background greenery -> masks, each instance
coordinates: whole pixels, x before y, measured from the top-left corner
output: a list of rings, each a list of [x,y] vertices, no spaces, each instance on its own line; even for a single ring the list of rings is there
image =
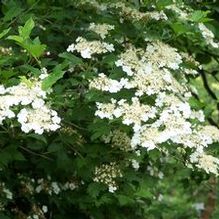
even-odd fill
[[[190,8],[194,8],[193,22],[183,21],[169,11],[168,21],[150,22],[134,22],[125,17],[125,26],[119,22],[120,16],[117,12],[113,13],[97,13],[95,9],[88,4],[78,7],[77,1],[63,0],[2,0],[0,4],[0,48],[13,48],[8,52],[0,51],[0,84],[9,85],[17,84],[20,76],[39,76],[41,67],[46,67],[53,77],[43,85],[54,89],[50,96],[52,107],[58,111],[62,121],[62,127],[59,131],[42,135],[30,134],[25,134],[20,131],[18,124],[13,124],[9,121],[0,127],[0,191],[3,183],[13,194],[13,199],[7,199],[1,191],[0,196],[0,219],[17,218],[27,218],[31,215],[39,213],[44,204],[49,210],[38,218],[71,219],[83,219],[87,218],[100,219],[136,219],[172,219],[219,218],[219,208],[216,199],[218,192],[218,178],[199,171],[193,171],[185,167],[184,158],[176,149],[172,151],[172,156],[162,163],[160,159],[161,154],[156,151],[144,152],[139,159],[141,166],[138,172],[126,165],[126,160],[134,158],[132,154],[120,150],[102,142],[99,137],[108,134],[113,127],[106,120],[99,120],[94,117],[95,107],[95,101],[105,97],[93,92],[87,92],[88,80],[96,76],[92,64],[72,54],[66,53],[66,49],[77,37],[82,35],[92,39],[94,36],[84,33],[82,27],[87,27],[90,22],[105,22],[117,26],[111,37],[118,38],[122,36],[130,39],[133,43],[141,45],[143,38],[149,37],[167,42],[180,50],[193,55],[205,68],[198,76],[189,78],[190,82],[198,91],[194,96],[191,103],[195,108],[204,110],[209,123],[219,127],[219,83],[219,51],[208,47],[204,44],[199,32],[195,31],[191,23],[203,21],[214,33],[219,40],[219,3],[212,1],[182,1]],[[117,160],[123,171],[123,177],[119,179],[119,190],[114,193],[109,193],[106,186],[93,181],[95,166]],[[37,194],[33,189],[37,180],[42,178],[47,180],[48,188],[51,182],[62,184],[73,181],[75,189],[50,194],[46,191]],[[151,10],[152,3],[159,11],[173,2],[170,0],[142,1],[125,1],[140,11]],[[106,55],[98,65],[113,70],[112,64],[116,58],[112,55]],[[202,211],[194,208],[196,203],[205,203],[210,212],[205,218]],[[212,153],[219,157],[218,143],[212,146]],[[154,170],[154,176],[148,173],[147,166],[152,166]],[[163,172],[165,176],[161,181],[159,177],[159,171]],[[18,26],[24,26],[23,32],[18,33]],[[74,68],[74,72],[69,72],[70,68]],[[29,22],[31,17],[35,24]]]

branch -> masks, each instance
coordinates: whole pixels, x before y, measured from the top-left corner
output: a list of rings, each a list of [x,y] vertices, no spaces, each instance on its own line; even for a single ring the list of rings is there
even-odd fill
[[[209,183],[211,186],[212,187],[208,194],[208,198],[207,201],[206,206],[202,214],[201,215],[200,219],[210,219],[214,211],[216,204],[216,195],[217,185],[216,178],[214,177],[212,177],[209,179]]]

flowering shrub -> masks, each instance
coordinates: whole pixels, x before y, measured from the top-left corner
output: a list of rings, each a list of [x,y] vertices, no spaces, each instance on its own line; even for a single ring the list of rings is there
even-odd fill
[[[97,1],[93,0],[65,1],[28,1],[3,1],[1,10],[0,53],[0,133],[1,137],[0,148],[0,218],[36,219],[91,218],[99,219],[108,218],[147,218],[151,219],[164,218],[218,218],[217,204],[214,197],[219,173],[219,152],[217,148],[219,140],[218,109],[219,88],[218,83],[219,49],[218,14],[218,3],[213,1],[160,0],[154,1]]]

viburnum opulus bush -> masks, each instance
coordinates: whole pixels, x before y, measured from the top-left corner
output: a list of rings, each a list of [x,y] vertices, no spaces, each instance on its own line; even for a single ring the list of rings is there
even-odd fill
[[[173,219],[218,218],[219,214],[215,200],[219,167],[219,122],[218,106],[219,92],[219,49],[218,32],[219,24],[217,20],[219,4],[215,1],[160,0],[152,1],[97,1],[93,0],[63,1],[38,1],[34,0],[20,1],[4,0],[1,4],[0,35],[0,196],[0,219],[16,218],[21,219],[86,219],[128,219]]]

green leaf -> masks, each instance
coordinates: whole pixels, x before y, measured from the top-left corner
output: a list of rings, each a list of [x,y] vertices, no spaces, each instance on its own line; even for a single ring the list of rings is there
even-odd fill
[[[25,45],[24,43],[24,48],[34,57],[40,57],[44,52],[46,48],[46,45],[42,44],[35,44],[37,45],[33,44],[27,44]]]
[[[29,87],[32,87],[33,83],[24,76],[21,76],[19,77],[21,82],[25,84]]]
[[[6,35],[10,30],[12,28],[9,28],[5,30],[0,33],[0,39]]]
[[[117,195],[118,200],[120,205],[123,206],[129,204],[131,204],[135,201],[133,199],[127,196],[123,195]]]
[[[6,12],[4,17],[3,20],[5,22],[12,20],[12,19],[20,14],[23,10],[22,8],[21,8],[17,5],[16,5],[12,7]]]
[[[99,183],[94,182],[94,183],[89,184],[87,191],[88,193],[91,197],[95,198],[99,195],[102,190],[104,190],[105,186]]]
[[[18,43],[21,44],[23,43],[23,38],[17,35],[10,35],[12,36],[8,36],[7,39],[12,40],[13,40]]]
[[[190,26],[184,23],[178,22],[174,23],[171,23],[170,25],[171,27],[177,35],[179,35],[190,32],[192,31]]]
[[[21,161],[25,160],[25,158],[22,153],[17,150],[16,146],[12,145],[10,146],[9,146],[5,148],[0,151],[0,166],[5,166],[9,164],[10,162],[14,161],[18,160],[16,161]]]
[[[35,24],[32,18],[30,18],[25,24],[23,27],[21,26],[18,27],[18,31],[20,36],[24,39],[26,39],[30,37],[31,32],[35,25]]]
[[[2,213],[0,213],[0,218],[3,219],[9,219],[11,218]]]
[[[62,78],[65,72],[62,70],[62,66],[61,65],[57,65],[54,70],[48,77],[43,80],[42,85],[42,89],[45,90],[46,90],[52,87],[58,80]]]
[[[37,37],[33,40],[30,39],[30,36],[31,32],[35,25],[31,17],[25,24],[23,27],[21,25],[18,29],[19,35],[14,35],[7,37],[7,39],[14,40],[19,45],[29,52],[35,59],[41,56],[44,52],[46,48],[46,45],[41,43],[38,37]]]
[[[194,22],[199,22],[197,23],[202,22],[206,22],[212,20],[209,18],[207,18],[207,16],[209,13],[209,11],[204,11],[198,10],[196,11],[195,11],[191,14],[190,19],[190,20]]]
[[[34,134],[30,134],[26,135],[27,138],[31,138],[42,142],[46,144],[47,144],[47,140],[43,135],[39,135],[32,133]]]
[[[74,65],[80,64],[84,63],[83,62],[81,58],[79,58],[76,56],[70,53],[65,52],[60,54],[59,53],[59,57],[66,59],[72,62],[70,63],[72,64],[76,64]]]

